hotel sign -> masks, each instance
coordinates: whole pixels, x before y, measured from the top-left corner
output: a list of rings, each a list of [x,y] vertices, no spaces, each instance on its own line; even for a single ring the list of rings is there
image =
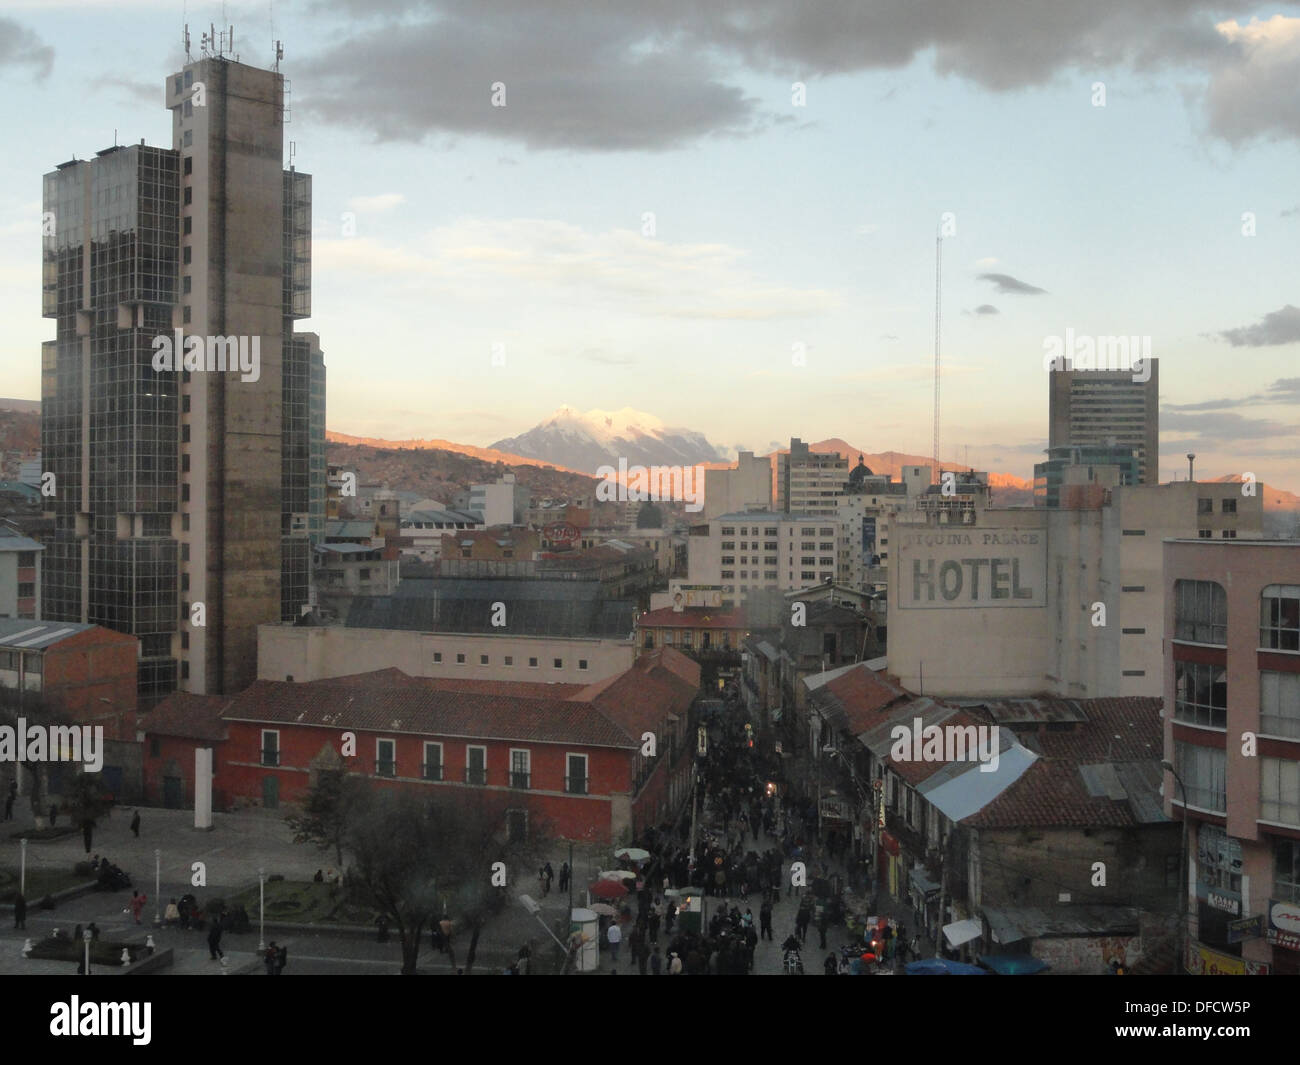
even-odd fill
[[[1046,605],[1046,530],[1020,528],[927,530],[903,532],[899,552],[899,591],[896,602],[899,609],[1042,607]]]

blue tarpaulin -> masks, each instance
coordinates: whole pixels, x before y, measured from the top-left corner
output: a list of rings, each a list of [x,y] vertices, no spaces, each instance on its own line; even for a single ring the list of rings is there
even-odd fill
[[[995,955],[981,955],[978,960],[981,965],[1000,975],[1031,975],[1047,970],[1050,966],[1044,962],[1027,954],[999,954]]]
[[[988,971],[975,965],[939,958],[929,958],[905,964],[905,974],[910,975],[988,975]]]

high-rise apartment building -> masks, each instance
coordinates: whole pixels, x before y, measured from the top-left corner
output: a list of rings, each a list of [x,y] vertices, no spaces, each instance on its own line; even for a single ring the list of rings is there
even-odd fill
[[[256,626],[297,616],[308,601],[310,514],[324,508],[323,361],[315,334],[294,334],[294,321],[310,315],[311,177],[283,167],[284,81],[282,75],[206,54],[166,80],[166,105],[173,114],[173,147],[113,146],[90,160],[66,162],[45,177],[43,313],[56,321],[56,338],[42,346],[42,447],[45,472],[55,474],[54,535],[46,548],[43,601],[47,619],[101,624],[141,638],[140,693],[144,706],[177,687],[198,693],[238,692],[256,677]]]
[[[850,475],[848,460],[837,453],[827,454],[812,452],[809,447],[798,438],[791,438],[789,454],[779,454],[777,460],[777,510],[790,513],[834,516]]]
[[[1158,358],[1149,358],[1129,370],[1074,369],[1067,358],[1063,368],[1050,370],[1049,449],[1077,446],[1132,447],[1138,461],[1138,483],[1152,485],[1159,483]]]

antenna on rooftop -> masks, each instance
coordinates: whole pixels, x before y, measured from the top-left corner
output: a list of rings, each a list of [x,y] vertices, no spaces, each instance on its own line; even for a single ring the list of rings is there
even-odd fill
[[[942,229],[936,235],[936,277],[935,300],[935,341],[934,386],[933,435],[934,476],[938,481],[940,438],[940,386],[941,364],[940,344],[941,326],[941,278],[942,274],[941,255]]]

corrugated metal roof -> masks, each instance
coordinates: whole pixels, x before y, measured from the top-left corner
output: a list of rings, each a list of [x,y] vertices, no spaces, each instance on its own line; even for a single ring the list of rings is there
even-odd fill
[[[944,773],[937,773],[918,787],[918,791],[950,820],[959,821],[979,811],[1016,783],[1038,757],[1014,741],[1011,746],[1000,753],[997,768],[986,772],[986,767],[976,762],[950,763],[943,768],[959,770],[949,779],[943,779]]]
[[[949,700],[956,705],[972,708],[982,708],[993,723],[1006,726],[1036,724],[1082,722],[1089,720],[1078,700],[1045,697],[1013,698],[990,700]]]
[[[982,914],[988,922],[995,942],[1001,944],[1011,943],[1022,939],[1058,936],[1066,937],[1135,934],[1139,926],[1139,910],[1132,907],[1067,905],[1049,911],[1034,907],[985,907]]]
[[[33,621],[29,619],[16,619],[2,618],[0,622],[0,646],[33,650],[46,648],[70,636],[81,633],[96,627],[92,624]]]

